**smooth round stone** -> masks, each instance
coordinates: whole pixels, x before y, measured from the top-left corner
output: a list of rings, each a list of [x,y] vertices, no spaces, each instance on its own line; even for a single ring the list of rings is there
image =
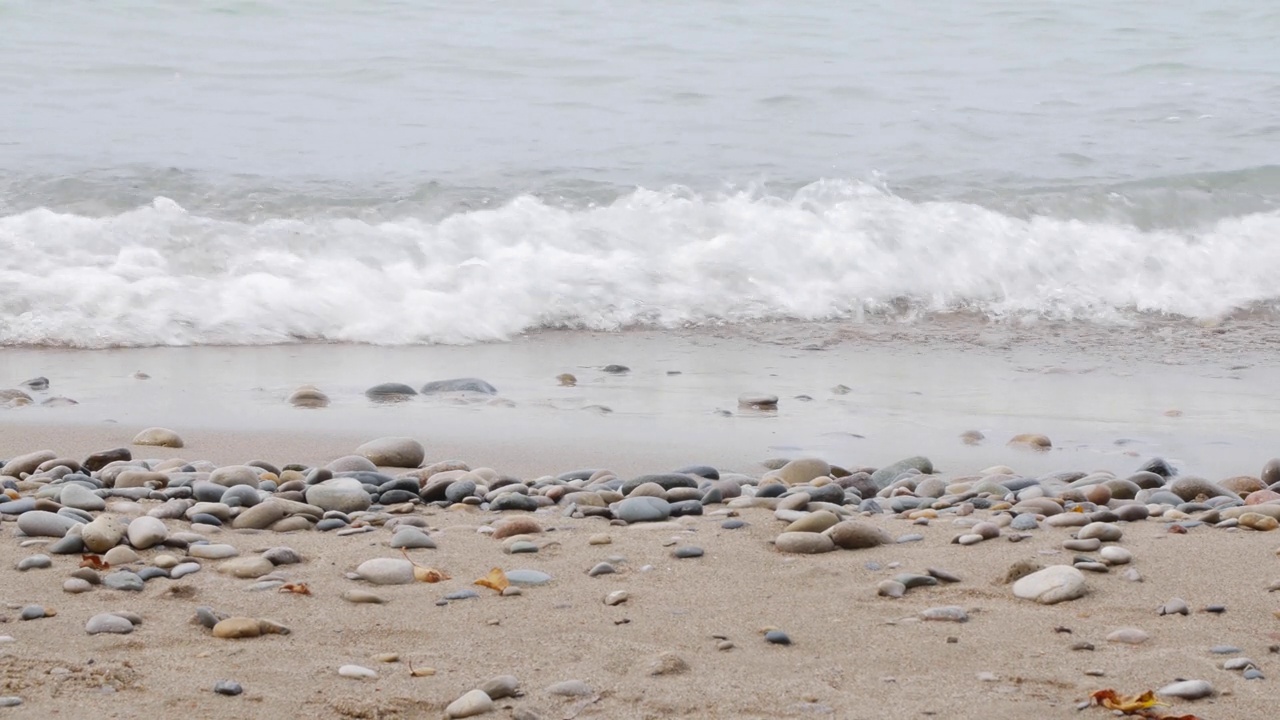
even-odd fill
[[[17,565],[18,571],[26,571],[34,569],[40,569],[49,568],[53,562],[48,555],[41,554],[37,554],[22,559]]]
[[[1244,671],[1243,676],[1244,680],[1261,680],[1266,678],[1259,669],[1255,668],[1249,668]]]
[[[800,485],[808,483],[818,478],[829,476],[832,470],[830,465],[827,461],[817,458],[800,458],[790,461],[771,474],[781,479],[788,485]]]
[[[373,670],[369,668],[351,664],[341,666],[338,670],[338,674],[343,677],[358,679],[372,679],[377,678],[377,673]]]
[[[216,694],[227,696],[238,696],[244,691],[240,683],[234,681],[224,680],[218,680],[213,689]]]
[[[152,427],[141,431],[132,440],[133,445],[166,447],[171,448],[181,448],[185,446],[181,437],[175,432],[166,428]]]
[[[20,614],[20,619],[24,621],[39,619],[46,617],[47,613],[43,606],[35,605],[30,605],[22,608]]]
[[[105,587],[116,590],[133,592],[140,591],[144,588],[144,581],[140,576],[133,572],[127,571],[118,571],[107,574],[102,580],[102,583]]]
[[[418,394],[416,390],[407,384],[391,382],[387,382],[373,386],[365,391],[365,396],[376,402],[397,402],[406,400]]]
[[[434,539],[418,528],[412,527],[400,527],[395,533],[390,542],[390,547],[398,549],[435,549],[437,545]]]
[[[378,585],[396,585],[409,584],[415,582],[414,569],[413,563],[408,560],[393,558],[375,558],[364,562],[357,568],[356,573],[365,581]]]
[[[1218,645],[1211,647],[1209,651],[1213,654],[1225,655],[1228,654],[1238,654],[1242,652],[1241,648],[1231,645]]]
[[[92,616],[86,623],[85,630],[89,635],[106,634],[130,634],[134,629],[134,623],[128,619],[119,615],[107,613]]]
[[[225,544],[196,544],[190,546],[187,552],[189,556],[200,559],[217,560],[235,557],[239,555],[239,550],[233,546]]]
[[[1027,513],[1023,513],[1014,517],[1010,524],[1011,529],[1019,531],[1027,531],[1034,530],[1039,528],[1039,524],[1034,515]]]
[[[105,500],[88,488],[78,483],[68,483],[62,490],[58,501],[65,506],[87,511],[94,512],[103,510],[106,506]]]
[[[791,645],[792,642],[789,636],[784,632],[780,630],[771,630],[765,633],[765,640],[769,643],[783,645]]]
[[[259,637],[263,634],[262,623],[258,620],[246,617],[228,617],[217,622],[212,629],[212,634],[216,637],[224,639],[239,639]]]
[[[548,574],[540,571],[528,569],[517,569],[506,573],[508,581],[514,585],[531,586],[542,585],[551,581],[552,577]]]
[[[1029,574],[1016,581],[1013,586],[1013,593],[1018,598],[1031,600],[1047,605],[1077,599],[1086,593],[1085,578],[1081,571],[1073,567],[1061,565],[1055,565]]]
[[[352,472],[377,472],[377,467],[368,459],[360,455],[348,455],[336,459],[332,461],[325,466],[325,470],[331,473]]]
[[[425,457],[425,450],[422,444],[416,440],[406,437],[384,437],[361,444],[356,450],[356,454],[364,457],[377,466],[401,468],[417,468],[422,464]]]
[[[612,510],[614,517],[629,524],[645,522],[659,522],[667,520],[671,515],[670,504],[663,498],[642,496],[638,497],[628,497],[614,505]]]
[[[985,539],[980,535],[971,533],[958,536],[955,543],[965,546],[970,546],[981,542]]]
[[[696,546],[679,546],[672,553],[673,557],[680,559],[688,559],[702,557],[704,554],[704,550]]]
[[[1123,534],[1122,530],[1119,527],[1109,523],[1101,522],[1094,522],[1086,525],[1077,532],[1076,537],[1079,540],[1097,539],[1103,542],[1114,542],[1120,540]]]
[[[237,484],[225,488],[222,494],[217,501],[232,507],[252,507],[259,504],[261,500],[258,489],[249,484]]]
[[[459,479],[448,486],[445,490],[445,500],[451,503],[459,503],[472,496],[476,493],[477,485],[475,481],[468,479]]]
[[[370,496],[359,481],[353,478],[337,478],[308,487],[305,495],[307,503],[321,508],[327,511],[339,511],[345,513],[351,513],[367,510],[372,503]]]
[[[590,536],[587,544],[595,546],[612,544],[612,539],[608,534],[598,533]]]
[[[133,519],[129,524],[126,534],[131,546],[136,549],[146,549],[162,543],[168,538],[168,529],[162,521],[156,518],[144,515]]]
[[[783,532],[775,538],[774,545],[777,550],[784,553],[797,554],[815,554],[829,552],[837,547],[830,537],[817,532]]]
[[[63,584],[63,591],[72,594],[78,594],[87,592],[93,589],[93,585],[89,582],[81,578],[73,578],[66,579]]]
[[[1150,515],[1150,511],[1145,504],[1127,504],[1113,509],[1117,517],[1120,521],[1133,522],[1147,519]]]
[[[465,718],[483,714],[493,709],[494,705],[490,696],[480,689],[472,689],[448,705],[445,710],[447,718]]]
[[[1209,682],[1202,680],[1186,680],[1167,685],[1157,690],[1157,695],[1161,696],[1172,697],[1188,700],[1194,700],[1214,695],[1214,688]]]
[[[76,520],[63,515],[41,510],[31,510],[18,516],[17,527],[26,535],[32,537],[48,537],[63,538],[71,528],[80,523]]]
[[[112,566],[120,566],[138,563],[141,559],[137,552],[128,546],[121,545],[112,548],[103,555],[103,560]]]
[[[824,534],[830,539],[834,546],[844,549],[863,549],[891,543],[892,539],[885,531],[871,524],[854,520],[845,520],[834,525],[827,529]]]
[[[1125,548],[1117,546],[1108,546],[1101,549],[1099,553],[1102,560],[1109,565],[1121,565],[1130,563],[1133,558],[1132,553]]]
[[[172,567],[169,571],[169,578],[176,580],[199,571],[201,567],[198,563],[190,562],[184,562]]]

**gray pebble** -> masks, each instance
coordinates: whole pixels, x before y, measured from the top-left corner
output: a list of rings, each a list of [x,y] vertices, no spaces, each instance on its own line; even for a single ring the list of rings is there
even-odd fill
[[[108,574],[103,579],[103,585],[112,589],[126,591],[141,591],[144,587],[144,582],[142,578],[135,573],[127,571],[117,571]]]
[[[243,691],[242,686],[238,682],[226,680],[218,680],[214,687],[214,692],[221,695],[232,696],[240,695]]]
[[[444,596],[444,600],[458,600],[478,598],[479,594],[473,590],[467,589],[452,592]]]
[[[44,607],[36,605],[29,605],[21,609],[20,619],[25,621],[29,620],[40,619],[46,617],[46,612]]]
[[[613,565],[607,562],[600,562],[588,571],[588,575],[592,577],[615,573],[616,569]]]
[[[1218,645],[1210,648],[1210,652],[1213,654],[1237,654],[1243,651],[1238,647],[1230,645]]]
[[[142,567],[137,574],[144,582],[157,578],[166,578],[170,577],[169,571],[156,567]]]
[[[685,559],[702,557],[705,554],[702,548],[695,546],[682,546],[675,549],[672,554],[676,559]]]
[[[765,635],[765,639],[768,643],[784,645],[790,645],[792,642],[788,635],[784,632],[780,630],[770,630]]]
[[[21,705],[23,701],[20,697],[14,696],[0,696],[0,707],[15,707]]]
[[[1261,680],[1265,678],[1261,671],[1256,668],[1248,668],[1243,674],[1244,679],[1249,680]]]
[[[184,562],[173,567],[169,572],[169,578],[176,580],[201,570],[201,565],[194,562]]]
[[[746,524],[745,521],[738,519],[729,519],[721,523],[721,528],[730,530],[743,528]]]
[[[17,565],[18,571],[25,571],[33,569],[43,569],[51,566],[51,559],[48,555],[40,554],[36,554],[22,559]]]
[[[514,585],[527,585],[531,586],[547,584],[552,578],[549,574],[539,571],[527,569],[518,569],[507,572],[507,580]]]
[[[914,534],[906,534],[897,538],[896,542],[900,544],[921,541],[925,538],[922,534],[912,533]]]

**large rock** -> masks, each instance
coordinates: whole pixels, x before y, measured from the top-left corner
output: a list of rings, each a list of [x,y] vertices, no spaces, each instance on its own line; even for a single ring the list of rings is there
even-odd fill
[[[425,457],[425,451],[423,445],[416,440],[406,437],[384,437],[363,444],[357,448],[356,453],[367,459],[376,466],[403,468],[416,468],[421,465]]]
[[[61,538],[65,536],[70,529],[80,523],[72,518],[46,511],[32,510],[18,515],[17,528],[30,537],[50,537]]]
[[[1013,586],[1014,595],[1019,598],[1031,600],[1047,605],[1080,598],[1086,593],[1085,578],[1082,572],[1073,567],[1064,565],[1054,565],[1029,574],[1016,581]]]
[[[95,553],[104,553],[119,544],[124,537],[125,527],[113,517],[107,516],[101,516],[81,528],[81,535],[85,548],[89,551]]]
[[[321,508],[326,511],[334,511],[349,513],[367,510],[372,503],[371,497],[359,481],[352,478],[338,478],[307,487],[305,496],[307,503]]]
[[[166,428],[152,427],[139,432],[132,441],[133,445],[166,447],[171,448],[181,448],[185,446],[181,437],[175,432]]]
[[[1190,502],[1201,496],[1210,498],[1223,496],[1238,497],[1223,487],[1206,479],[1193,476],[1185,476],[1177,479],[1168,485],[1168,490],[1184,500]]]
[[[497,394],[497,389],[486,381],[476,378],[457,378],[430,382],[421,387],[421,393],[425,395],[452,392],[465,392],[492,395]]]
[[[49,450],[44,450],[21,455],[10,460],[0,470],[0,475],[15,477],[34,472],[41,464],[49,460],[57,459],[56,453]]]

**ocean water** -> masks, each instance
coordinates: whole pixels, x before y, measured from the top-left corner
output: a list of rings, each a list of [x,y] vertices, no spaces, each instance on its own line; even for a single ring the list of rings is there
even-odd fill
[[[983,324],[1105,327],[1153,324],[1196,327],[1246,319],[1266,326],[1280,309],[1280,11],[1258,0],[1187,3],[1012,0],[838,3],[827,0],[446,2],[70,0],[0,4],[0,344],[102,347],[331,341],[407,345],[502,341],[541,329],[748,328],[775,322],[927,325],[955,315]]]

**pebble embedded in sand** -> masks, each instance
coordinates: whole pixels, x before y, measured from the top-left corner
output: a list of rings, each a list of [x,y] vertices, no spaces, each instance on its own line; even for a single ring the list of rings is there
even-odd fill
[[[287,401],[295,407],[312,409],[327,407],[330,403],[330,397],[317,387],[312,385],[304,385],[297,388],[289,397]]]
[[[1047,436],[1040,434],[1019,434],[1010,439],[1008,445],[1015,447],[1020,447],[1038,451],[1046,451],[1052,448],[1052,444],[1050,440]]]
[[[1084,575],[1074,567],[1062,565],[1055,565],[1029,574],[1016,581],[1013,586],[1013,593],[1017,598],[1033,600],[1041,604],[1054,604],[1079,598],[1085,594],[1086,588]]]
[[[356,568],[356,573],[361,579],[376,585],[401,585],[415,583],[414,564],[408,560],[396,558],[375,558],[364,562]]]
[[[1149,634],[1142,630],[1137,628],[1122,628],[1109,633],[1106,637],[1108,642],[1121,644],[1136,645],[1144,643],[1150,638]]]
[[[1187,700],[1193,700],[1208,697],[1214,694],[1214,688],[1209,682],[1202,680],[1184,680],[1167,685],[1157,690],[1157,696],[1174,697]]]
[[[105,634],[127,634],[133,632],[135,625],[129,619],[113,613],[101,613],[90,618],[87,622],[85,628],[88,635]]]
[[[132,445],[153,446],[171,448],[184,448],[184,440],[175,432],[167,428],[154,427],[141,430],[133,439]]]
[[[357,679],[376,679],[378,676],[376,672],[369,668],[352,664],[349,664],[338,667],[337,674],[343,677]]]
[[[490,696],[477,688],[466,693],[448,705],[445,711],[447,718],[465,718],[483,714],[493,709],[494,704]]]

